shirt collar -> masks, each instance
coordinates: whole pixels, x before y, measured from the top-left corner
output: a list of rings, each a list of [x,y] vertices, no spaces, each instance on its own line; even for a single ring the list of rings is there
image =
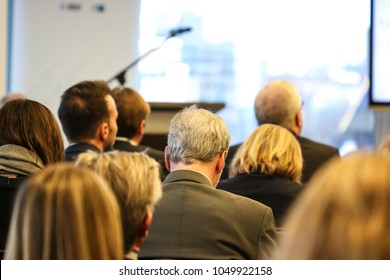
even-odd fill
[[[137,145],[139,144],[134,141],[128,138],[124,137],[118,137],[118,135],[115,139],[118,141],[121,141],[128,142],[133,146],[139,146]]]

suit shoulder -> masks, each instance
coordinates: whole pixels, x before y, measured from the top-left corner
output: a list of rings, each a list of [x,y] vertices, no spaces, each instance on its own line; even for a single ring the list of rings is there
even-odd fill
[[[310,147],[317,150],[321,150],[330,154],[337,155],[335,154],[339,155],[339,152],[337,148],[330,145],[329,145],[312,140],[305,137],[300,137],[302,136],[298,137],[298,140],[301,145],[302,149],[309,147]]]
[[[165,156],[164,155],[164,151],[158,150],[151,147],[143,146],[142,146],[145,152],[151,155]]]
[[[257,209],[261,211],[266,211],[269,207],[265,205],[264,204],[249,198],[226,191],[222,189],[218,189],[215,191],[219,192],[220,196],[222,196],[222,198],[230,207],[237,206],[242,210],[247,209],[251,209],[251,211]]]

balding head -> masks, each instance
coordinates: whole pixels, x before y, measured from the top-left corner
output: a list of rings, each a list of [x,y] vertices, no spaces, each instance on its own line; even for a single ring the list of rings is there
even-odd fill
[[[10,101],[18,99],[26,99],[26,96],[24,94],[16,92],[12,92],[8,94],[1,98],[0,103],[0,108],[5,104]]]
[[[255,108],[256,118],[259,125],[267,123],[279,125],[288,129],[298,134],[300,134],[302,127],[302,119],[300,111],[302,104],[302,100],[294,85],[286,81],[280,80],[276,80],[269,83],[262,88],[256,97],[255,102]]]

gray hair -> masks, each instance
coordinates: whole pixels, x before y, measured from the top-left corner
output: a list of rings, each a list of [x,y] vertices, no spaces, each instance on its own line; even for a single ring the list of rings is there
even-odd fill
[[[269,83],[260,90],[255,100],[255,112],[257,121],[259,125],[267,123],[272,124],[279,125],[291,130],[293,127],[295,119],[295,115],[301,108],[302,104],[302,100],[294,85],[289,82],[281,80],[276,80]]]
[[[197,160],[205,162],[210,162],[220,153],[228,149],[230,141],[230,135],[226,124],[219,116],[207,110],[199,108],[195,105],[184,109],[176,114],[171,121],[168,136],[168,156],[170,160],[175,163],[182,162],[185,164],[189,164]]]
[[[128,252],[138,236],[142,223],[147,213],[153,213],[155,205],[162,196],[162,184],[160,179],[159,170],[160,166],[154,159],[143,153],[136,153],[113,151],[99,154],[91,151],[88,151],[79,155],[75,162],[75,166],[87,167],[103,177],[109,184],[115,195],[119,204],[121,213],[123,228],[125,250]]]

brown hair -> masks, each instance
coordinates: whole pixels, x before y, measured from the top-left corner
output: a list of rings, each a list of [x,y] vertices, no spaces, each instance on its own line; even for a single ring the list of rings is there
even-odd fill
[[[59,126],[54,116],[50,110],[39,102],[27,99],[18,99],[7,102],[0,110],[0,146],[8,144],[15,144],[26,148],[36,153],[45,165],[57,162],[63,161],[64,157],[64,144]]]
[[[151,111],[150,106],[142,97],[141,95],[131,88],[119,86],[112,90],[111,94],[115,101],[117,107],[118,113],[118,117],[117,121],[118,129],[117,136],[120,136],[130,138],[134,137],[141,122],[141,121],[145,120]]]
[[[58,114],[64,132],[69,141],[75,141],[75,142],[86,139],[93,139],[99,126],[103,122],[109,122],[110,114],[106,99],[105,98],[110,92],[109,84],[102,80],[98,80],[94,81],[83,81],[67,89],[61,97],[61,102],[58,110]]]

